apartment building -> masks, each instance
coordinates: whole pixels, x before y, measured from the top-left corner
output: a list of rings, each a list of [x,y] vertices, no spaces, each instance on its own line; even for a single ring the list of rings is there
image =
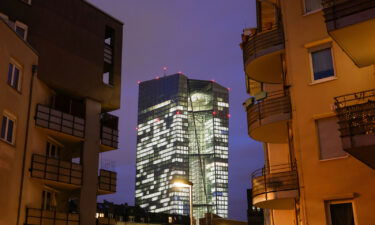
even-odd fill
[[[17,1],[5,0],[0,3],[1,29],[1,71],[0,90],[1,136],[0,140],[1,158],[1,209],[0,224],[71,224],[96,224],[96,199],[98,195],[114,193],[116,189],[116,172],[99,169],[98,162],[100,152],[118,149],[118,118],[107,112],[120,108],[122,32],[122,23],[99,10],[85,1],[78,0],[58,1]]]
[[[264,143],[265,167],[252,173],[252,196],[254,205],[264,209],[266,224],[355,225],[369,225],[374,223],[375,216],[372,212],[375,207],[375,175],[374,171],[375,141],[375,70],[375,52],[373,39],[375,30],[375,6],[373,1],[327,0],[323,2],[319,0],[262,1],[257,0],[257,28],[245,29],[242,38],[242,44],[247,91],[251,97],[244,104],[247,113],[248,131],[251,138]]]

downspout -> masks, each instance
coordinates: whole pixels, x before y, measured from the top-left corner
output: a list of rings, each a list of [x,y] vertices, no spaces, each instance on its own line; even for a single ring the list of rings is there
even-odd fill
[[[22,167],[20,181],[20,188],[19,192],[18,205],[17,220],[16,225],[18,225],[20,220],[21,208],[22,198],[23,194],[23,190],[25,171],[26,157],[28,142],[29,128],[30,122],[31,106],[32,100],[33,88],[34,78],[37,73],[37,69],[38,69],[37,65],[33,65],[32,68],[32,74],[30,84],[29,92],[28,107],[26,125],[25,141],[24,146],[22,163]]]

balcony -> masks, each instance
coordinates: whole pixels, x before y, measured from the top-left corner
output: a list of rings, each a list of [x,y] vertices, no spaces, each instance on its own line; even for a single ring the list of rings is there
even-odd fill
[[[104,217],[100,217],[98,218],[97,219],[97,225],[116,225],[116,220],[114,218]]]
[[[112,60],[113,54],[113,49],[111,45],[105,43],[104,46],[104,62],[109,63],[107,64],[112,64],[113,60],[112,62],[113,58]]]
[[[101,116],[101,151],[104,151],[113,150],[118,148],[118,117],[107,113],[103,113]]]
[[[79,164],[54,158],[47,157],[43,155],[33,154],[32,157],[31,167],[30,169],[32,178],[40,180],[47,184],[61,188],[74,189],[81,187],[82,183],[82,166]]]
[[[102,169],[100,169],[98,180],[98,191],[100,195],[105,194],[112,194],[116,192],[117,178],[117,173],[115,172]]]
[[[283,68],[282,59],[282,55],[284,51],[284,38],[283,31],[281,26],[274,26],[272,28],[258,32],[259,31],[255,31],[247,38],[246,36],[242,44],[244,65],[246,74],[249,78],[259,82],[272,83],[281,83],[283,78],[282,77]]]
[[[338,118],[339,130],[341,134],[343,149],[351,155],[364,163],[373,169],[375,169],[375,89],[361,92],[335,97],[335,105]]]
[[[327,30],[330,35],[355,63],[359,67],[369,66],[370,65],[375,64],[375,47],[374,43],[375,29],[375,1],[371,0],[323,0],[324,14]]]
[[[80,216],[78,213],[74,213],[60,212],[43,210],[41,209],[27,208],[26,211],[26,220],[24,224],[27,225],[60,225],[58,224],[65,225],[79,225],[80,223]]]
[[[267,98],[256,102],[247,106],[246,109],[247,110],[248,128],[249,136],[254,139],[262,142],[277,143],[284,143],[288,141],[288,132],[287,123],[291,116],[291,106],[290,97],[288,92],[280,91],[272,92],[268,94]]]
[[[36,113],[35,117],[36,125],[42,128],[44,128],[48,131],[52,133],[52,135],[58,136],[62,136],[66,137],[80,140],[84,138],[85,119],[53,108],[45,105],[38,104],[37,106]]]
[[[282,165],[277,165],[266,168],[258,169],[252,173],[252,191],[253,205],[261,208],[278,209],[292,209],[294,206],[294,199],[298,196],[298,192],[299,186],[296,165],[286,164],[280,164]]]

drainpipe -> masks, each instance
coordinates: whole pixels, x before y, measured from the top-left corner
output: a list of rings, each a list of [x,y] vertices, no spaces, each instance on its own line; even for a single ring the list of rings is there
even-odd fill
[[[23,194],[23,190],[25,171],[26,157],[28,142],[29,131],[30,125],[30,119],[32,98],[33,90],[34,77],[36,76],[38,67],[36,66],[38,65],[33,65],[32,68],[32,73],[29,90],[28,109],[27,114],[25,139],[24,148],[23,153],[22,166],[20,181],[20,188],[19,192],[18,205],[17,220],[16,225],[18,225],[20,220],[21,208],[22,198]]]

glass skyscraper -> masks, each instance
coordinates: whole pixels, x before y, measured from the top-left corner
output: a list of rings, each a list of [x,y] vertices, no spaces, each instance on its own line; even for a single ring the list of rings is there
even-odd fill
[[[136,204],[152,212],[161,212],[183,214],[189,214],[189,194],[187,189],[172,187],[171,180],[175,178],[183,178],[193,182],[193,214],[196,219],[203,217],[205,212],[211,212],[225,218],[228,214],[228,122],[229,118],[228,89],[214,82],[188,79],[185,75],[176,74],[142,82],[139,85],[138,120],[137,135],[136,188]]]

